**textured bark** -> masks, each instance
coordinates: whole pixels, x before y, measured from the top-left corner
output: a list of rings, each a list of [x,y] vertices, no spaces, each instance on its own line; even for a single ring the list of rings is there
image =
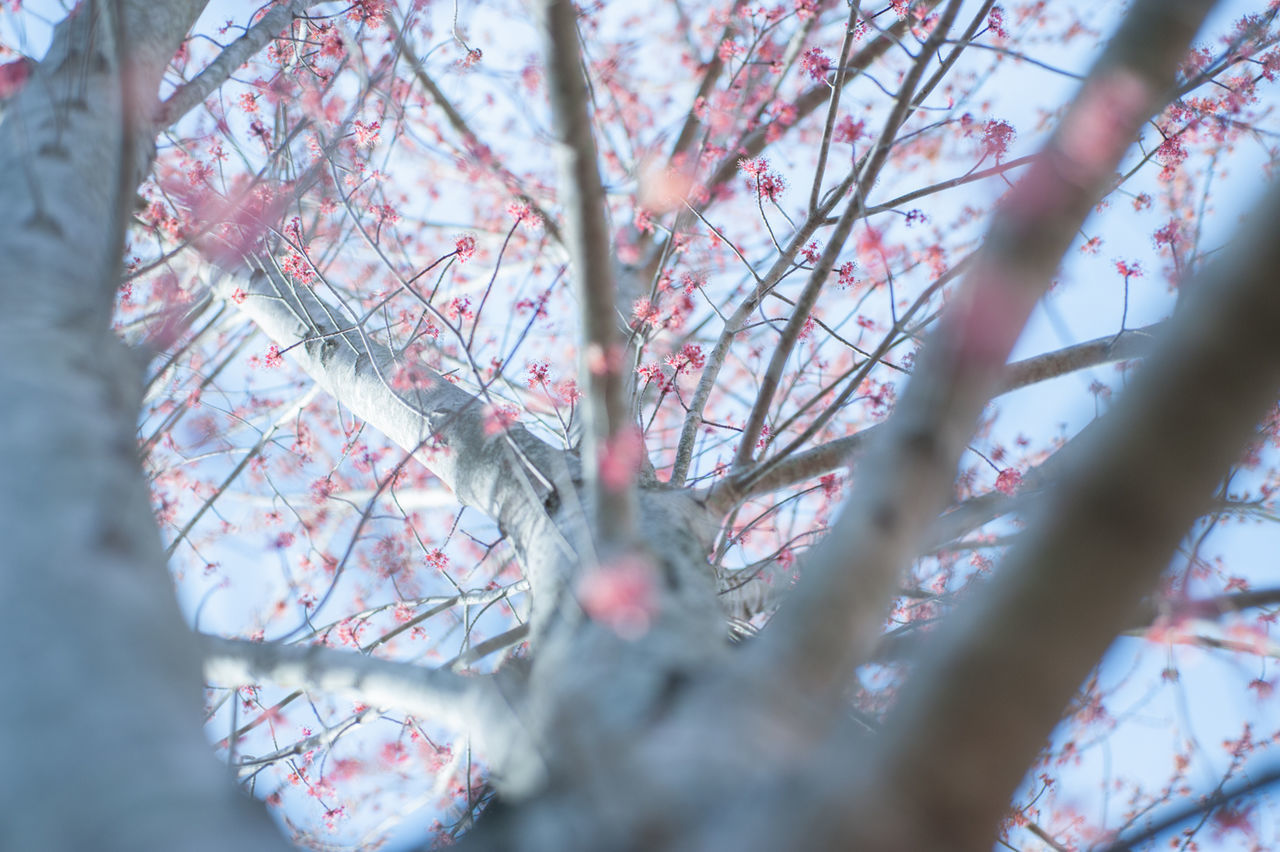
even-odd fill
[[[960,457],[988,400],[998,389],[1008,356],[1034,305],[1048,287],[1062,257],[1145,120],[1165,103],[1188,45],[1213,4],[1210,0],[1147,0],[1136,4],[1092,71],[1037,160],[1008,195],[992,221],[978,256],[938,327],[926,343],[913,374],[885,427],[878,430],[858,468],[854,491],[828,535],[808,555],[804,577],[754,653],[785,680],[781,687],[817,693],[842,689],[849,671],[870,657],[901,572],[920,549],[929,526],[947,503]]]
[[[394,708],[450,727],[467,735],[484,754],[501,756],[524,731],[518,719],[520,676],[508,670],[500,675],[463,675],[451,671],[404,664],[322,646],[285,646],[202,636],[205,675],[210,683],[232,688],[267,681],[281,687],[353,694],[366,704]]]
[[[1274,284],[1280,246],[1269,233],[1280,212],[1280,192],[1274,191],[1247,219],[1252,223],[1187,290],[1189,294],[1161,336],[1159,346],[1108,414],[1097,422],[1076,452],[1081,463],[1069,467],[1030,530],[1005,558],[999,575],[919,650],[920,667],[899,698],[891,721],[846,785],[833,788],[863,804],[838,822],[841,834],[861,839],[871,848],[981,848],[1019,780],[1045,741],[1072,694],[1114,638],[1138,616],[1142,597],[1154,587],[1192,521],[1209,507],[1214,492],[1280,393],[1280,292]]]
[[[576,601],[578,579],[586,560],[595,560],[593,533],[572,454],[551,448],[516,424],[504,434],[486,434],[484,405],[478,397],[434,374],[419,391],[396,391],[389,383],[397,367],[395,353],[355,328],[350,317],[272,271],[258,270],[249,276],[220,280],[214,291],[225,298],[238,286],[248,294],[239,307],[293,360],[344,405],[422,460],[463,502],[489,514],[510,537],[530,582],[534,603],[531,633],[536,651],[524,701],[527,736],[524,753],[509,755],[494,767],[499,789],[512,796],[528,795],[555,778],[571,779],[577,785],[597,776],[579,776],[585,756],[614,741],[627,741],[667,699],[671,681],[687,681],[722,657],[728,641],[706,558],[719,520],[691,492],[646,488],[637,494],[637,555],[653,566],[656,597],[654,624],[643,638],[631,642],[586,617]]]
[[[449,488],[463,505],[475,507],[498,522],[522,556],[535,546],[534,541],[552,532],[545,505],[555,491],[555,482],[570,483],[578,476],[576,458],[549,446],[517,424],[505,431],[487,428],[488,404],[481,398],[448,381],[437,372],[423,368],[425,380],[418,389],[398,391],[391,385],[405,360],[358,327],[358,317],[346,309],[329,305],[305,288],[295,286],[275,269],[265,266],[248,275],[220,278],[213,288],[216,295],[226,298],[238,287],[247,294],[240,307],[277,346],[334,397],[418,459]],[[530,580],[536,589],[551,580],[547,572],[537,573],[537,562],[525,561],[534,570]],[[573,551],[561,540],[562,559]]]
[[[1227,253],[1166,330],[1144,373],[1106,419],[1073,447],[1063,489],[987,590],[919,651],[918,668],[881,736],[852,734],[842,693],[867,650],[901,563],[927,541],[966,431],[1007,372],[1002,352],[963,352],[964,332],[945,325],[939,357],[922,361],[900,412],[886,427],[790,459],[787,475],[808,476],[866,439],[881,447],[833,541],[817,554],[797,603],[745,652],[731,653],[707,557],[726,506],[706,492],[640,482],[634,493],[635,556],[653,571],[655,605],[648,631],[625,638],[581,611],[578,585],[601,537],[574,453],[552,448],[521,427],[492,430],[483,389],[466,390],[433,372],[419,389],[396,389],[401,355],[371,337],[333,291],[299,288],[270,267],[218,281],[215,296],[246,291],[239,308],[335,398],[419,459],[464,503],[492,517],[510,538],[531,585],[533,655],[490,678],[471,678],[337,652],[192,637],[175,606],[135,447],[141,367],[108,331],[124,206],[150,156],[154,95],[162,68],[202,4],[89,3],[59,27],[54,47],[0,122],[0,204],[14,224],[0,231],[0,472],[21,486],[0,488],[0,631],[13,698],[0,703],[1,849],[285,849],[285,843],[212,758],[199,728],[201,658],[215,680],[271,679],[284,686],[357,691],[365,698],[483,729],[495,784],[512,806],[463,842],[479,849],[548,850],[853,848],[879,850],[986,847],[1014,788],[1079,680],[1131,618],[1181,535],[1280,386],[1280,296],[1269,276],[1280,263],[1280,244],[1258,229]],[[1114,163],[1083,163],[1069,127],[1030,171],[1041,187],[1064,192],[1039,220],[1016,213],[997,220],[980,276],[1016,271],[1019,310],[1035,298]],[[1157,104],[1206,2],[1144,0],[1098,68],[1098,79],[1140,79],[1142,99],[1117,125],[1125,130]],[[1015,382],[1146,349],[1144,336],[1134,332],[1024,365]],[[885,34],[853,61],[859,69],[893,43]],[[1273,196],[1254,221],[1280,219],[1280,196]],[[277,7],[257,39],[303,3]],[[737,596],[743,606],[771,603],[756,590]],[[121,35],[131,43],[127,70],[116,59]],[[828,96],[821,90],[800,99],[811,110]],[[209,73],[227,73],[236,53]]]
[[[146,142],[133,134],[154,102],[160,74],[203,3],[87,3],[57,27],[52,47],[25,87],[6,104],[0,131],[0,207],[6,214],[0,249],[0,466],[7,487],[0,489],[0,641],[5,647],[6,700],[0,703],[0,797],[5,803],[0,848],[18,850],[287,849],[260,808],[238,793],[206,743],[199,724],[202,700],[199,652],[173,597],[136,450],[135,427],[141,391],[141,367],[109,331],[121,247],[123,199],[131,198]],[[127,63],[120,60],[121,37],[129,42]]]

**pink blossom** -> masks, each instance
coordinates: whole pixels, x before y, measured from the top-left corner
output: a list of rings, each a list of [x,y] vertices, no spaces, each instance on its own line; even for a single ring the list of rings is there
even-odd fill
[[[776,202],[781,195],[785,191],[786,185],[785,181],[781,176],[774,173],[770,172],[757,179],[756,186],[757,191],[760,198]]]
[[[474,317],[474,313],[470,310],[470,299],[466,297],[455,297],[450,302],[446,309],[445,313],[450,319],[457,320],[460,318],[465,319],[470,319]]]
[[[1138,262],[1127,262],[1122,260],[1118,260],[1114,262],[1118,273],[1127,279],[1131,277],[1140,278],[1143,274],[1143,270]]]
[[[0,99],[6,99],[12,96],[24,86],[30,74],[33,63],[25,57],[0,65]]]
[[[805,20],[812,17],[817,14],[819,4],[818,0],[794,0],[794,9],[797,16],[800,20]]]
[[[582,396],[575,380],[571,378],[566,378],[556,383],[553,389],[555,396],[563,402],[573,406]]]
[[[666,393],[671,389],[671,385],[670,381],[662,370],[661,366],[657,363],[641,364],[636,369],[636,373],[643,381],[644,385],[655,384],[659,393]]]
[[[699,344],[690,343],[683,346],[681,352],[682,356],[693,369],[701,369],[705,364],[705,357]]]
[[[657,325],[661,318],[661,311],[654,303],[647,299],[638,299],[633,303],[632,326],[637,327],[647,324]]]
[[[838,496],[840,488],[836,473],[824,474],[820,479],[820,485],[824,498],[831,500]]]
[[[743,52],[743,49],[738,43],[731,39],[725,39],[719,46],[717,52],[718,57],[722,62],[727,63]]]
[[[1004,15],[1005,13],[1003,7],[996,5],[989,11],[987,23],[989,30],[1000,39],[1008,39],[1008,33],[1005,27]]]
[[[861,120],[855,121],[849,116],[845,116],[835,125],[833,140],[838,143],[855,144],[865,133],[865,122]]]
[[[801,57],[800,62],[802,70],[814,80],[825,81],[832,68],[832,64],[830,60],[820,48],[814,47],[806,51]]]
[[[600,482],[608,491],[621,491],[633,481],[640,468],[645,452],[643,439],[638,429],[628,426],[607,439],[600,448],[598,460]]]
[[[1013,495],[1018,490],[1022,483],[1022,474],[1015,469],[1008,468],[1001,471],[998,476],[995,485],[996,489],[1007,495]]]
[[[513,216],[518,223],[522,223],[532,227],[536,227],[542,224],[542,219],[533,209],[530,203],[526,201],[513,201],[508,205],[507,210],[508,214]]]
[[[993,156],[998,160],[1007,153],[1009,145],[1016,135],[1014,128],[1007,122],[1000,120],[991,120],[984,123],[981,144],[983,156]]]
[[[544,361],[539,362],[533,362],[529,365],[528,370],[529,376],[527,382],[529,388],[546,385],[549,379],[549,364]]]
[[[589,617],[611,629],[624,639],[634,640],[641,637],[648,631],[657,612],[657,594],[655,570],[648,560],[632,554],[611,565],[601,567],[585,576],[578,585],[579,602]]]
[[[385,0],[354,0],[353,4],[347,13],[347,18],[354,22],[362,22],[373,28],[380,27],[386,11],[385,6]]]

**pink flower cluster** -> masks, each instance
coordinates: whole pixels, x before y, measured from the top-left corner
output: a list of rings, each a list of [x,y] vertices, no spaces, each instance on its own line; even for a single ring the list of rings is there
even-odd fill
[[[744,159],[739,162],[740,169],[749,176],[748,187],[755,190],[759,198],[776,202],[786,188],[786,184],[782,176],[769,170],[769,164],[765,157],[753,159]]]

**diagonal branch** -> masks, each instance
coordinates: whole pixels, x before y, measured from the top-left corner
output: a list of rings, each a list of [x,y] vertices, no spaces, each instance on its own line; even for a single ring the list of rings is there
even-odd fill
[[[500,428],[490,405],[424,365],[414,363],[407,368],[422,379],[401,392],[392,386],[403,363],[391,349],[363,332],[361,318],[331,308],[307,288],[294,285],[268,263],[247,277],[223,276],[213,285],[215,296],[233,301],[286,355],[344,405],[424,463],[463,504],[479,509],[504,526],[520,552],[548,526],[543,504],[555,490],[553,484],[572,472],[572,458],[538,439],[517,423]],[[237,287],[246,295],[231,299]]]
[[[818,157],[810,193],[808,209],[811,215],[819,206],[820,193],[834,132],[844,80],[848,73],[847,65],[851,48],[857,34],[857,26],[861,11],[859,0],[854,0],[850,4],[849,16],[846,24],[834,82],[832,83],[827,115],[818,152]]]
[[[875,425],[855,433],[779,459],[762,472],[748,471],[749,476],[726,479],[709,490],[707,502],[722,514],[743,500],[783,488],[846,466],[882,426]],[[1147,355],[1163,322],[1076,344],[1009,364],[995,396],[1080,370]],[[944,515],[933,533],[940,537],[945,530],[955,530],[944,538],[930,538],[935,542],[948,541],[1001,514],[1001,510],[977,506],[1011,498],[998,493],[975,497]],[[1052,480],[1046,468],[1033,483],[1031,473],[1024,477],[1023,489],[1038,488]],[[968,525],[958,525],[959,515],[950,524],[945,520],[963,507]]]
[[[777,127],[761,121],[762,111],[752,119],[758,126],[729,147],[729,153],[716,167],[705,183],[705,187],[713,203],[717,195],[716,190],[731,181],[738,172],[741,160],[757,157],[771,142],[771,130]],[[911,18],[897,20],[846,62],[837,78],[837,86],[846,87],[893,47],[910,28]],[[674,236],[683,231],[689,221],[686,213],[682,213],[666,239],[648,250],[648,259],[639,274],[641,280],[656,281],[660,265],[668,255]],[[830,101],[832,87],[826,83],[818,83],[804,91],[795,101],[796,116],[792,128]],[[942,0],[924,0],[919,5],[920,9],[931,10]],[[843,185],[830,193],[838,200],[849,190]],[[648,245],[654,235],[646,235],[644,244]],[[689,434],[691,420],[686,422],[685,434]],[[679,483],[681,479],[673,477],[672,482]],[[820,221],[811,224],[815,229]],[[697,408],[699,418],[702,409]],[[804,228],[812,227],[807,222]]]
[[[1076,344],[1009,364],[1002,379],[998,393],[1006,393],[1079,370],[1119,361],[1146,356],[1150,352],[1163,328],[1164,323],[1154,323],[1147,326],[1131,329]]]
[[[397,49],[409,64],[416,79],[430,97],[433,103],[440,108],[449,124],[460,137],[465,153],[482,164],[523,203],[527,203],[531,211],[541,220],[544,232],[557,244],[563,245],[564,239],[554,219],[536,200],[521,189],[518,178],[492,156],[480,156],[485,147],[468,122],[427,72],[418,56],[405,37],[404,30],[392,15],[388,14],[389,20],[388,24],[394,37]]]
[[[691,107],[688,112],[671,150],[670,158],[674,162],[681,156],[688,152],[703,125],[696,108]],[[714,50],[710,58],[702,70],[699,85],[692,102],[696,105],[708,97],[714,88],[725,68],[725,63],[718,50]],[[721,35],[715,42],[717,46],[732,38],[737,26],[739,11],[745,4],[746,0],[733,0],[733,4],[726,15],[726,22]]]
[[[714,198],[714,190],[730,181],[738,173],[738,161],[757,157],[770,143],[769,125],[765,124],[749,132],[730,149],[730,153],[722,160],[705,184]],[[852,57],[844,68],[845,73],[840,82],[845,87],[858,78],[860,74],[885,55],[909,30],[912,20],[908,17],[896,21]],[[808,116],[829,102],[832,87],[825,83],[818,83],[805,90],[795,101],[796,119],[791,126],[797,126]],[[930,10],[940,4],[943,0],[925,0],[919,8]]]
[[[741,434],[733,463],[734,472],[739,472],[749,465],[788,360],[855,223],[863,217],[866,192],[878,179],[881,170],[886,163],[895,137],[914,110],[911,100],[927,66],[952,25],[961,5],[960,0],[950,0],[913,65],[901,83],[896,101],[854,187],[854,195],[836,225],[802,292],[797,299],[795,308],[776,345]]]
[[[853,185],[854,175],[850,174],[801,225],[772,265],[726,321],[699,377],[699,381],[689,405],[679,438],[670,482],[675,486],[683,485],[692,462],[695,443],[702,424],[704,411],[712,393],[716,388],[720,372],[727,358],[734,339],[765,296],[773,290],[786,274],[794,268],[794,259],[800,248],[808,242],[818,227],[823,216],[835,207]]]
[[[1224,476],[1280,393],[1280,293],[1274,282],[1280,247],[1269,231],[1280,212],[1280,191],[1274,190],[1247,220],[1253,224],[1185,289],[1188,294],[1149,360],[1108,414],[1099,420],[1038,519],[1008,554],[996,578],[922,645],[919,668],[902,691],[891,720],[856,785],[872,785],[908,804],[898,816],[910,820],[917,807],[957,832],[946,839],[969,848],[995,824],[1026,769],[1045,742],[1070,697],[1118,633],[1134,620],[1143,596],[1154,587],[1190,523],[1208,507]]]
[[[1268,766],[1243,768],[1240,774],[1243,780],[1228,787],[1223,785],[1207,796],[1201,796],[1188,803],[1170,807],[1155,816],[1150,823],[1143,828],[1121,836],[1101,847],[1094,847],[1099,852],[1131,852],[1181,824],[1197,817],[1206,817],[1218,809],[1245,798],[1256,794],[1280,782],[1280,765],[1273,764]]]
[[[887,201],[868,207],[867,216],[894,210],[917,199],[960,186],[1002,174],[1013,169],[1034,163],[1034,156],[1025,156],[1003,162],[985,169],[970,172],[955,178],[944,180],[916,190],[908,192]],[[825,224],[834,224],[835,220],[830,220]]]
[[[986,403],[998,389],[1007,357],[1036,301],[1047,288],[1063,254],[1098,197],[1105,191],[1119,162],[1143,122],[1164,103],[1192,36],[1213,3],[1208,0],[1145,0],[1136,5],[1096,65],[1046,147],[997,212],[978,257],[939,326],[924,347],[918,365],[885,429],[879,430],[860,466],[854,492],[827,537],[812,551],[801,582],[753,652],[761,671],[782,679],[788,688],[824,694],[841,689],[856,664],[870,655],[901,570],[916,553],[930,524],[947,502],[959,458]]]
[[[276,5],[264,14],[239,38],[229,45],[194,78],[178,87],[161,105],[155,120],[156,130],[168,127],[200,104],[221,86],[253,56],[289,26],[290,22],[308,8],[317,4],[320,0],[289,0],[285,3]]]
[[[1231,643],[1218,637],[1199,636],[1194,628],[1201,625],[1212,625],[1230,613],[1239,613],[1250,609],[1280,605],[1280,588],[1272,587],[1244,592],[1233,592],[1197,599],[1164,598],[1158,595],[1150,595],[1144,598],[1120,635],[1157,641],[1167,645],[1172,641],[1231,649],[1231,644],[1247,653],[1265,653],[1272,648],[1280,647],[1273,640],[1266,643],[1250,642]],[[875,650],[874,660],[879,663],[904,662],[917,659],[929,649],[928,643],[934,638],[929,631],[940,618],[925,625],[910,624],[885,634]],[[1169,631],[1163,630],[1153,635],[1151,627],[1162,622],[1177,626],[1177,639],[1171,641]]]

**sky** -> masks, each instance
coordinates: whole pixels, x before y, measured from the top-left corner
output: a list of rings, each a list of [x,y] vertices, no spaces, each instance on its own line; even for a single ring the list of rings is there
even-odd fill
[[[1103,821],[1119,807],[1114,796],[1098,795],[1099,779],[1121,775],[1155,784],[1168,777],[1170,733],[1201,745],[1190,776],[1199,789],[1211,789],[1228,764],[1220,742],[1240,736],[1240,719],[1254,719],[1259,729],[1276,718],[1277,702],[1240,689],[1241,678],[1275,678],[1265,659],[1189,647],[1171,647],[1164,661],[1148,653],[1147,639],[1120,639],[1099,670],[1100,681],[1112,691],[1114,706],[1129,710],[1115,714],[1116,735],[1084,751],[1079,765],[1064,774],[1064,786],[1055,795],[1093,820]],[[1161,223],[1159,212],[1139,213],[1118,209],[1104,212],[1085,224],[1082,237],[1103,236],[1104,248],[1094,256],[1072,249],[1059,274],[1065,285],[1051,293],[1033,315],[1012,356],[1017,359],[1057,348],[1065,343],[1115,333],[1124,314],[1129,328],[1149,323],[1167,313],[1173,297],[1159,272],[1163,262],[1156,256],[1149,234]],[[1073,434],[1100,411],[1081,391],[1097,380],[1118,386],[1115,369],[1108,367],[1075,374],[1003,397],[992,442],[1012,443],[1018,431],[1030,428]],[[183,605],[192,619],[199,610],[202,629],[234,631],[243,625],[243,600],[270,597],[264,588],[280,583],[289,566],[264,572],[262,542],[249,537],[222,541],[211,558],[234,566],[235,593],[215,592],[195,581],[182,587]],[[1037,141],[1035,104],[1064,102],[1078,85],[1072,77],[1024,63],[1017,74],[991,76],[982,93],[1020,131],[1012,156],[1033,151]],[[537,46],[529,27],[484,4],[457,5],[457,24],[495,70],[516,75]],[[1268,156],[1263,145],[1241,145],[1228,170],[1214,175],[1215,209],[1205,222],[1205,245],[1221,244],[1263,189],[1258,176]],[[1230,555],[1229,571],[1260,587],[1280,584],[1273,555],[1280,551],[1280,534],[1275,527],[1235,524],[1216,527],[1207,543],[1212,550]],[[45,21],[58,17],[59,3],[26,2],[22,15],[0,16],[0,42],[39,56],[49,36]],[[1087,69],[1093,56],[1040,39],[1028,53],[1050,66],[1078,73]],[[931,202],[934,219],[943,220],[962,203],[995,199],[1004,187],[995,181],[971,186]],[[422,798],[423,810],[397,828],[387,849],[409,848],[434,817],[434,795]],[[213,28],[230,18],[242,21],[254,4],[214,0],[199,26]],[[1098,2],[1089,4],[1092,25],[1105,34],[1113,29],[1122,4]],[[1214,31],[1243,12],[1258,10],[1260,2],[1223,2],[1208,29]],[[1115,261],[1138,262],[1146,272],[1125,291],[1114,268]],[[906,189],[919,185],[919,175],[888,176],[877,189],[890,196],[896,180]],[[430,9],[441,33],[448,31],[453,4],[435,3]],[[315,812],[302,803],[284,810],[291,819],[315,825]],[[873,99],[878,95],[869,80],[851,89],[850,99]],[[647,4],[613,3],[618,25],[633,8],[649,8]],[[1181,681],[1172,688],[1162,681],[1166,667],[1178,670]],[[1237,848],[1238,836],[1219,837],[1222,849]],[[1263,836],[1276,834],[1275,818],[1268,816]],[[484,280],[478,276],[458,284],[473,290]],[[672,80],[672,92],[678,96],[680,83]],[[1025,849],[1037,849],[1029,837]]]

